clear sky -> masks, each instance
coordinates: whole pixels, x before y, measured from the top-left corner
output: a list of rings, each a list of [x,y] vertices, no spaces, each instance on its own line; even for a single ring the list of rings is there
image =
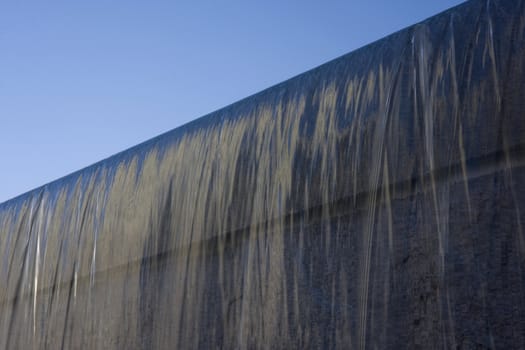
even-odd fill
[[[7,0],[0,3],[0,202],[56,179],[298,74],[462,2],[458,0],[271,0],[257,1],[235,0],[210,1],[162,0],[55,0],[41,1]]]

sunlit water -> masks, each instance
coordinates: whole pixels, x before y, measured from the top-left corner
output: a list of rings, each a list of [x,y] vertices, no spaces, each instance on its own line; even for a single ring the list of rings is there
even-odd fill
[[[525,2],[516,0],[473,1],[396,34],[81,171],[0,205],[0,349],[198,348],[513,348],[525,347],[525,121]]]

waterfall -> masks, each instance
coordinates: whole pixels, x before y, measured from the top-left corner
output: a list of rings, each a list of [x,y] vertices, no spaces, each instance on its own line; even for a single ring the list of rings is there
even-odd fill
[[[68,176],[0,204],[0,349],[50,349],[327,348],[525,348],[525,103],[525,2],[520,0],[473,0],[334,60],[319,67]]]

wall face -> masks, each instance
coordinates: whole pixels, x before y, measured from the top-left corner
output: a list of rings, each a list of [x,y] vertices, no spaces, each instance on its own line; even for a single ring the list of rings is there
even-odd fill
[[[0,349],[51,348],[407,348],[525,348],[525,132],[523,92],[525,88],[525,2],[514,0],[472,1],[384,39],[93,166],[0,205]]]

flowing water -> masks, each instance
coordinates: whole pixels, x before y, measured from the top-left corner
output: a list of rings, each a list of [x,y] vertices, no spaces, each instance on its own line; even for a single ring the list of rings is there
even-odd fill
[[[370,45],[108,159],[0,205],[0,349],[201,348],[525,348],[525,121],[525,1],[494,1],[472,1]]]

